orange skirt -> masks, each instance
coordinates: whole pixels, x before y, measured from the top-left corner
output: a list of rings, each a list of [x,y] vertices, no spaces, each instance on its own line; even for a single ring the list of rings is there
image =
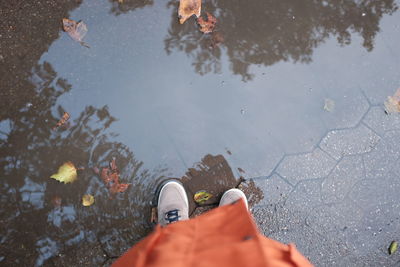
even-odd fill
[[[249,266],[254,267],[263,266],[271,267],[304,266],[312,266],[308,260],[297,251],[294,244],[285,245],[266,237],[259,233],[256,226],[243,201],[239,201],[235,204],[219,207],[193,219],[173,223],[165,227],[156,226],[154,232],[134,246],[118,259],[112,266],[117,267],[127,266],[144,267],[210,267],[214,266],[223,267],[238,267]]]

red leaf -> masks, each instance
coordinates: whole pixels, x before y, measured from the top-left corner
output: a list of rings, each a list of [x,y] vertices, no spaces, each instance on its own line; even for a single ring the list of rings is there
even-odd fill
[[[197,21],[200,27],[200,31],[204,33],[209,33],[213,32],[214,29],[217,21],[215,17],[214,17],[209,13],[207,11],[207,20],[204,20],[202,17],[198,18],[198,20]]]
[[[53,128],[53,130],[55,130],[59,127],[65,124],[70,117],[69,113],[68,112],[64,112],[63,116],[62,117]]]

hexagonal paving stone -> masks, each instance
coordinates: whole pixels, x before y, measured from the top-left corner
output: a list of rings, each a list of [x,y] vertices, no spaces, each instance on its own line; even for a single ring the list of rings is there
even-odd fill
[[[364,214],[362,210],[350,199],[346,199],[346,200],[340,203],[329,205],[325,204],[312,209],[306,220],[307,224],[308,225],[315,230],[320,233],[332,232],[339,236],[348,228],[358,226]]]
[[[382,135],[387,131],[390,130],[400,130],[400,115],[398,114],[386,114],[383,107],[371,107],[367,114],[363,120],[363,122],[376,132]]]
[[[355,128],[340,130],[334,130],[330,132],[323,138],[321,142],[320,147],[334,158],[338,160],[343,156],[347,155],[351,155],[369,152],[378,142],[381,138],[368,128],[362,124]]]
[[[322,198],[325,203],[331,203],[340,201],[344,199],[355,183],[366,177],[365,176],[364,167],[361,156],[348,156],[343,158],[333,170],[331,174],[323,181],[321,190],[322,194]]]
[[[256,186],[262,190],[264,194],[264,198],[257,204],[262,205],[277,203],[283,203],[289,195],[293,188],[290,184],[285,181],[280,177],[275,174],[268,178],[259,178],[253,179]]]
[[[319,178],[327,176],[334,166],[335,166],[336,162],[323,151],[317,147],[313,152],[309,153],[294,155],[289,155],[285,157],[278,167],[276,171],[280,175],[294,185],[298,182],[302,180],[307,179]]]
[[[376,178],[385,176],[392,168],[396,166],[397,161],[400,156],[400,131],[388,131],[384,136],[382,141],[369,153],[363,156],[365,166],[366,170],[366,178]]]
[[[314,207],[323,204],[321,200],[321,185],[322,179],[313,179],[311,180],[307,180],[299,182],[295,188],[290,194],[287,200],[285,205],[288,209],[298,211],[303,213],[307,213]]]

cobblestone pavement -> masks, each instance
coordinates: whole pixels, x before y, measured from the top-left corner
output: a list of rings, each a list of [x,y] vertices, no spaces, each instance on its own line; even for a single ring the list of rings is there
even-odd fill
[[[396,115],[387,115],[382,106],[372,104],[366,95],[365,98],[369,105],[360,116],[354,116],[353,127],[332,129],[319,141],[310,152],[285,155],[275,167],[270,175],[252,179],[264,193],[264,199],[251,209],[260,228],[265,235],[285,243],[294,242],[299,250],[317,266],[400,266],[400,253],[388,256],[388,247],[392,240],[400,240],[400,204],[399,200],[400,182],[399,177],[400,157],[400,117]]]

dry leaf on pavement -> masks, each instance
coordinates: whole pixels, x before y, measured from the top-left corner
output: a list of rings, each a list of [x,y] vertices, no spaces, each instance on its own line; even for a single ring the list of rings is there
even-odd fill
[[[201,0],[180,0],[179,8],[178,13],[180,24],[182,24],[193,15],[194,15],[198,18],[200,17],[201,9]]]
[[[398,242],[394,241],[392,241],[388,249],[389,256],[390,255],[391,255],[397,251],[398,247]]]
[[[84,41],[83,43],[83,39],[87,33],[88,30],[86,24],[85,24],[81,21],[77,22],[69,19],[63,18],[63,30],[68,33],[70,37],[74,40],[78,42],[82,45],[89,48],[89,47]]]
[[[202,17],[198,18],[197,23],[198,23],[200,27],[200,31],[206,34],[209,33],[213,32],[214,29],[217,21],[216,18],[209,13],[207,11],[207,20],[204,20]]]
[[[400,111],[400,87],[395,93],[393,96],[389,96],[386,102],[384,103],[385,107],[385,111],[387,114],[394,113],[399,113]]]
[[[77,178],[77,171],[73,163],[71,162],[67,162],[60,166],[57,173],[49,177],[52,178],[60,182],[66,183],[65,184],[74,182]]]

